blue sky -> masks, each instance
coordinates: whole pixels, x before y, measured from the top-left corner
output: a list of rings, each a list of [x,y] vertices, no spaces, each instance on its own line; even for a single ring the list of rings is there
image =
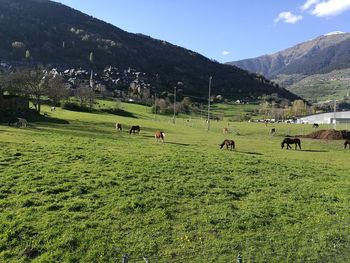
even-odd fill
[[[55,0],[71,7],[110,23],[128,32],[141,33],[199,52],[209,58],[224,62],[253,57],[265,54],[269,54],[289,47],[293,45],[333,31],[339,31],[350,32],[350,0]]]

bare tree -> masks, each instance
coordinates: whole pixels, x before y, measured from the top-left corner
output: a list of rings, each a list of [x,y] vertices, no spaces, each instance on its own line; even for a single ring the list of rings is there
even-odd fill
[[[87,106],[87,105],[92,109],[94,101],[95,101],[95,94],[94,92],[88,85],[80,84],[78,88],[76,89],[75,96],[78,100],[81,108],[82,107]]]
[[[47,87],[46,94],[52,101],[53,105],[56,106],[59,104],[60,100],[68,98],[69,94],[69,90],[66,88],[64,78],[60,75],[55,74],[57,75],[50,74],[49,79],[47,83]]]
[[[21,93],[31,99],[32,99],[36,111],[40,114],[41,108],[41,102],[42,96],[44,96],[46,92],[47,86],[47,72],[41,67],[37,67],[33,68],[28,68],[22,69],[12,74],[12,84],[15,88],[17,92]]]

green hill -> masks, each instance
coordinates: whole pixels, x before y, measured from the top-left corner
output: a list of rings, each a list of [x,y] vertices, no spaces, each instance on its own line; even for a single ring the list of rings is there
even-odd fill
[[[123,69],[133,68],[148,74],[150,83],[158,86],[156,91],[171,90],[179,81],[183,82],[184,94],[200,98],[207,98],[208,77],[213,75],[213,94],[220,94],[229,99],[254,99],[263,94],[277,93],[283,98],[296,99],[295,95],[284,89],[275,86],[265,80],[238,68],[214,62],[195,52],[140,34],[134,34],[126,32],[114,26],[58,3],[46,0],[0,0],[0,60],[7,62],[22,62],[28,49],[33,62],[58,65],[65,67],[93,67],[97,70],[101,70],[110,65]],[[94,64],[89,64],[89,55],[92,51],[94,55]]]

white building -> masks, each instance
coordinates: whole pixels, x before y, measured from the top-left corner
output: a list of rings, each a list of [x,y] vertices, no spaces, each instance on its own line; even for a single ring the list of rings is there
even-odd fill
[[[320,124],[334,124],[335,122],[340,124],[343,123],[349,123],[350,125],[350,111],[343,111],[341,112],[333,112],[323,113],[312,115],[297,118],[297,123],[307,123],[311,124],[315,123]]]

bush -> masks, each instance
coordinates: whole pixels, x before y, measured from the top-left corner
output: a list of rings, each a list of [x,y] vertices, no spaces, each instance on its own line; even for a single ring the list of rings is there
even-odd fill
[[[80,105],[75,102],[73,102],[67,101],[62,104],[62,108],[68,110],[74,111],[87,112],[91,112],[91,109],[89,107],[83,106]]]

